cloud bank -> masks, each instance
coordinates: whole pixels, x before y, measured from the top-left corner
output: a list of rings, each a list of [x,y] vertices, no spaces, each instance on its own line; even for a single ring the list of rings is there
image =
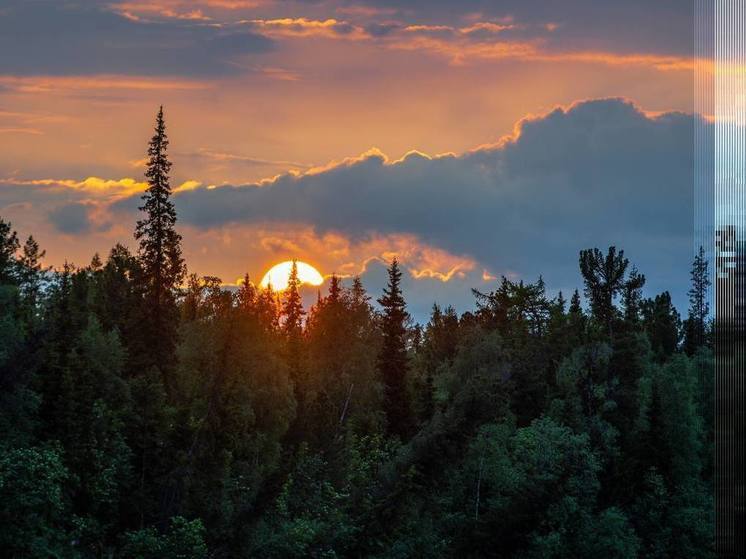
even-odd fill
[[[696,117],[678,112],[649,116],[631,103],[617,98],[582,102],[519,122],[514,136],[460,155],[427,156],[414,151],[393,162],[375,149],[359,157],[303,173],[289,173],[258,184],[201,188],[177,194],[176,202],[182,221],[201,229],[253,223],[298,223],[310,225],[321,234],[332,231],[358,241],[374,235],[397,234],[410,235],[426,244],[471,259],[489,271],[510,272],[529,277],[544,273],[549,284],[565,288],[578,285],[577,251],[590,246],[618,245],[648,275],[650,288],[683,292],[692,249],[693,195],[693,129]],[[120,209],[133,208],[134,199],[117,203]]]

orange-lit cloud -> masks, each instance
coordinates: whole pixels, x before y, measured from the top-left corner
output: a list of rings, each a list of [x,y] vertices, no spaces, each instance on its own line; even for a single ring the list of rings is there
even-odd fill
[[[87,201],[92,202],[103,201],[108,203],[144,192],[147,187],[147,183],[130,178],[114,179],[104,179],[99,177],[91,176],[82,180],[66,179],[27,179],[5,178],[0,179],[0,185],[4,184],[34,187],[47,187],[68,189],[88,195]],[[184,192],[203,186],[199,181],[189,180],[181,183],[173,188],[174,192]]]
[[[406,30],[414,32],[441,30],[453,32],[453,37],[442,38],[427,33],[417,36],[393,39],[389,44],[390,48],[434,53],[447,57],[452,64],[463,64],[470,61],[501,60],[520,60],[530,62],[565,62],[609,65],[614,66],[647,66],[661,71],[674,70],[690,71],[702,61],[686,56],[673,56],[641,53],[637,54],[623,54],[599,51],[551,51],[543,48],[540,40],[529,41],[485,40],[473,41],[460,39],[459,35],[468,35],[480,29],[490,29],[491,24],[481,23],[467,28],[457,29],[444,26],[409,26]],[[491,29],[505,30],[510,26],[495,26]]]
[[[283,37],[302,38],[311,37],[338,38],[350,40],[370,38],[368,34],[360,27],[347,22],[334,19],[318,20],[303,18],[283,18],[279,19],[255,19],[248,22],[260,30],[263,34],[273,37]]]
[[[81,76],[16,76],[0,75],[0,86],[8,90],[20,93],[40,94],[84,90],[103,90],[107,91],[126,90],[194,90],[207,89],[214,86],[208,83],[196,80],[153,77],[144,77],[109,75]]]
[[[0,134],[21,134],[42,135],[44,131],[34,128],[29,128],[7,127],[0,127]]]
[[[32,187],[37,186],[66,188],[90,194],[97,197],[114,198],[124,198],[143,191],[148,187],[146,183],[136,181],[131,178],[125,178],[117,180],[109,179],[104,179],[92,176],[82,180],[66,179],[37,179],[29,180],[9,178],[0,179],[0,184],[11,184],[28,186]]]
[[[230,11],[250,9],[256,8],[266,3],[260,0],[163,0],[153,1],[132,0],[128,1],[112,3],[110,8],[124,17],[137,21],[145,20],[156,17],[199,22],[213,21],[209,13],[223,10]]]
[[[198,230],[182,225],[186,241],[193,240],[192,251],[196,245],[200,260],[215,261],[211,272],[229,279],[240,276],[247,270],[254,279],[276,262],[295,259],[301,259],[315,266],[326,276],[333,274],[346,278],[365,274],[372,262],[388,264],[395,256],[414,279],[434,279],[440,282],[446,282],[463,277],[476,268],[476,262],[470,257],[451,254],[445,250],[429,245],[413,235],[407,234],[375,235],[365,239],[353,240],[340,233],[334,232],[319,233],[309,226],[289,223],[276,225],[262,224],[233,226],[206,231]],[[251,254],[250,262],[241,265],[242,255],[244,260]],[[224,256],[235,254],[228,259]]]

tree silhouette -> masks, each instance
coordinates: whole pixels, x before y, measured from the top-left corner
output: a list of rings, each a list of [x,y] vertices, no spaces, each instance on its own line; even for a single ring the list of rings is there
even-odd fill
[[[20,247],[16,232],[12,230],[11,222],[7,222],[0,218],[0,284],[15,284],[16,266],[15,256],[16,252]]]
[[[685,337],[684,346],[687,353],[691,355],[706,342],[707,318],[709,314],[708,291],[711,284],[708,272],[708,262],[705,257],[704,249],[701,245],[693,262],[690,274],[691,280],[691,287],[688,293],[690,306],[685,326]]]
[[[636,267],[633,267],[626,282],[625,283],[622,292],[624,311],[624,318],[630,324],[635,324],[639,321],[640,307],[642,300],[642,288],[645,283],[645,276],[639,273]]]
[[[408,359],[406,345],[406,322],[409,317],[400,286],[401,276],[398,262],[395,257],[388,269],[388,284],[378,302],[383,307],[381,326],[383,341],[378,360],[378,367],[384,384],[385,396],[385,410],[387,421],[387,428],[390,433],[405,437],[410,429],[410,414],[409,403],[406,392],[406,377],[408,369]]]
[[[163,373],[172,361],[176,338],[176,317],[175,294],[185,275],[185,267],[181,251],[181,236],[175,231],[176,213],[171,197],[172,192],[169,180],[170,162],[167,155],[168,142],[162,107],[160,107],[156,121],[155,133],[150,141],[148,152],[149,158],[145,175],[148,181],[148,187],[142,197],[144,203],[139,209],[147,215],[136,223],[135,237],[139,242],[139,258],[142,269],[141,286],[144,290],[145,316],[146,322],[143,326],[152,345],[152,362],[148,365],[156,365]]]
[[[302,331],[302,323],[305,312],[302,305],[302,299],[299,291],[301,284],[298,274],[297,261],[293,259],[291,270],[288,279],[288,285],[284,292],[283,297],[282,314],[284,318],[283,325],[283,330],[287,338],[290,343],[295,343],[299,341]]]
[[[250,280],[249,274],[246,272],[236,295],[239,308],[245,312],[253,311],[256,304],[257,294],[257,290]]]
[[[624,250],[617,252],[616,247],[610,246],[606,256],[597,248],[581,250],[579,260],[580,268],[585,284],[585,294],[590,299],[592,313],[596,319],[608,329],[611,335],[612,323],[617,314],[614,305],[614,298],[622,292],[625,286],[625,274],[630,262],[624,256]]]
[[[291,430],[291,434],[297,437],[301,436],[305,428],[304,422],[306,413],[306,402],[307,380],[304,373],[303,360],[303,346],[302,342],[304,310],[302,304],[302,299],[299,291],[301,284],[298,274],[297,261],[293,260],[287,287],[284,292],[281,313],[283,320],[281,327],[285,340],[286,359],[291,379],[294,381],[294,391],[298,409],[296,420]]]

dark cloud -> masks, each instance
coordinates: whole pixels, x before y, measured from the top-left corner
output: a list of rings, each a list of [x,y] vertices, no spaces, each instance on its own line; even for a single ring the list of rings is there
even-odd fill
[[[113,74],[164,75],[196,76],[221,74],[236,71],[232,63],[236,57],[248,54],[264,53],[274,48],[272,40],[249,30],[234,28],[229,29],[181,20],[136,21],[111,12],[105,4],[55,1],[25,1],[11,0],[0,7],[0,72],[19,75]]]
[[[690,55],[693,50],[694,3],[677,0],[629,0],[622,2],[615,0],[566,0],[562,1],[532,0],[461,0],[457,2],[450,0],[372,0],[365,2],[351,0],[347,4],[362,4],[375,8],[398,9],[402,15],[423,23],[452,25],[466,16],[488,20],[511,21],[517,25],[514,30],[506,33],[503,37],[542,38],[549,50],[556,49],[569,51],[588,50],[601,50],[619,53],[651,53],[673,55]],[[547,24],[557,24],[552,32],[536,30]]]
[[[396,23],[371,23],[365,26],[365,32],[372,37],[379,38],[388,36],[397,31],[401,29],[401,25]]]
[[[89,216],[89,209],[85,204],[73,203],[58,207],[49,212],[48,216],[51,223],[59,232],[67,234],[79,234],[88,232],[94,227]]]
[[[616,245],[623,248],[650,280],[651,290],[671,289],[682,294],[692,249],[693,187],[693,134],[696,117],[674,112],[651,118],[626,101],[612,99],[589,101],[522,123],[519,138],[461,155],[430,158],[414,153],[395,163],[387,163],[382,155],[374,153],[309,175],[283,175],[269,184],[221,187],[180,193],[176,199],[181,220],[204,229],[229,223],[294,222],[310,224],[320,232],[337,231],[358,240],[377,233],[411,233],[426,243],[458,255],[470,256],[492,271],[510,270],[529,278],[544,273],[549,284],[565,289],[578,285],[577,252],[583,247]],[[134,205],[132,200],[120,203],[121,208]]]

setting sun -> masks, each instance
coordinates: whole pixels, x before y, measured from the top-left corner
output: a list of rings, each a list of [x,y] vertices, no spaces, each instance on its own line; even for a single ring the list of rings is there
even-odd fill
[[[288,280],[292,266],[292,261],[285,261],[274,266],[265,274],[260,283],[260,287],[264,288],[269,284],[275,291],[281,291],[287,288]],[[316,268],[302,261],[297,261],[298,276],[302,284],[306,284],[314,286],[318,286],[322,284],[324,278]]]

